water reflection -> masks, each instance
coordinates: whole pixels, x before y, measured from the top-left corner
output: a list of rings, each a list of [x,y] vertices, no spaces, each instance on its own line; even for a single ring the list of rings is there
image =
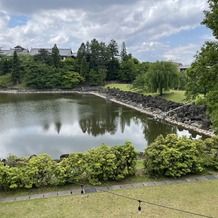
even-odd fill
[[[189,131],[180,130],[176,127],[155,121],[145,115],[131,109],[111,102],[94,96],[72,94],[68,95],[56,94],[51,95],[41,94],[0,94],[0,157],[4,158],[10,153],[20,156],[28,156],[34,154],[47,153],[56,158],[64,153],[84,151],[104,143],[110,145],[117,145],[122,144],[128,140],[132,141],[137,150],[143,151],[149,142],[150,143],[160,134],[166,135],[170,133],[184,134],[189,135]]]

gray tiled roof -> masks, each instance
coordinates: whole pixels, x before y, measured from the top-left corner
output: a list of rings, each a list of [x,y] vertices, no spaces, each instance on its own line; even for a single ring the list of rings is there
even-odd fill
[[[0,50],[0,54],[7,56],[10,51],[11,50]]]
[[[69,57],[74,56],[71,49],[65,48],[67,49],[61,48],[59,48],[59,52],[60,56],[65,57]],[[52,49],[50,48],[31,48],[30,53],[31,55],[35,55],[39,54],[40,49],[45,49],[47,52],[52,53]]]
[[[29,53],[28,49],[26,49],[18,45],[19,46],[14,47],[16,48],[11,48],[8,50],[0,50],[0,53],[6,56],[13,56],[15,50],[19,56],[19,54],[22,54],[29,54]]]
[[[52,48],[31,48],[30,52],[29,50],[24,48],[19,45],[15,47],[8,50],[0,50],[0,54],[7,56],[13,56],[15,50],[19,56],[19,54],[26,54],[35,55],[39,54],[41,49],[45,49],[47,52],[51,54],[52,52]],[[77,53],[73,53],[71,49],[69,48],[57,48],[59,49],[59,53],[61,57],[76,57],[77,55]]]
[[[7,56],[13,56],[14,52],[15,51],[16,51],[18,55],[23,54],[29,54],[29,51],[27,49],[21,50],[14,49],[10,49],[9,54],[8,52]]]

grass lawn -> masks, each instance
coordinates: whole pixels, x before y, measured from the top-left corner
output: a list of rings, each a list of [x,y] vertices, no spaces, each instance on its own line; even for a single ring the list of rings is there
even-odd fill
[[[185,101],[185,91],[177,90],[170,90],[170,91],[163,93],[165,94],[161,97],[163,98],[167,100],[168,100],[180,103],[187,103],[187,101]],[[124,91],[130,91],[143,94],[146,95],[158,96],[160,94],[156,93],[150,93],[142,92],[141,90],[137,89],[131,89],[131,84],[109,84],[105,86],[111,88],[117,88]]]
[[[131,84],[124,84],[116,83],[118,84],[114,83],[112,84],[108,84],[105,86],[111,88],[115,88],[125,91],[130,91],[131,87]]]
[[[143,202],[141,204],[142,210],[140,216],[137,211],[138,203],[136,200],[132,200],[107,193],[99,192],[100,193],[86,194],[84,196],[78,195],[41,199],[22,201],[7,203],[0,203],[0,210],[1,218],[9,218],[13,217],[20,218],[35,218],[44,217],[59,218],[63,217],[90,218],[96,218],[100,217],[105,218],[113,218],[144,217],[178,218],[182,217],[186,218],[199,217],[194,215],[179,212],[147,204]],[[218,188],[217,190],[218,180],[213,180],[211,181],[185,183],[156,186],[131,189],[126,189],[113,191],[114,193],[145,201],[167,206],[213,217],[218,217]]]

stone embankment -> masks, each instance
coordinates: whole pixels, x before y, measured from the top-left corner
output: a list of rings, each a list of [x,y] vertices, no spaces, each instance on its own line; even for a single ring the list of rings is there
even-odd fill
[[[0,90],[0,93],[72,93],[93,94],[134,109],[153,117],[158,120],[167,122],[168,123],[188,129],[207,136],[212,136],[215,134],[211,128],[210,130],[211,122],[210,117],[206,113],[206,108],[197,107],[194,103],[189,104],[185,105],[178,103],[166,100],[159,97],[147,96],[131,92],[123,91],[114,88],[110,89],[105,89],[101,87],[80,87],[80,88],[68,90],[58,90],[60,89],[52,90],[43,90],[21,89],[10,89]]]
[[[173,124],[174,125],[180,126],[186,129],[192,130],[198,133],[208,136],[213,136],[214,134],[213,130],[210,128],[211,122],[210,118],[206,113],[206,108],[202,108],[197,106],[193,103],[185,105],[178,103],[166,100],[159,97],[147,96],[131,92],[121,91],[117,89],[113,88],[114,89],[108,89],[103,92],[93,92],[93,94],[103,97],[112,101],[132,108],[153,117],[158,120]]]

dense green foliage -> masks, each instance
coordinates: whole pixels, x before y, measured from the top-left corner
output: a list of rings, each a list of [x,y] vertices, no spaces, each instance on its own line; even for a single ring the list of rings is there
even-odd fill
[[[79,83],[83,82],[84,78],[78,73],[76,72],[72,72],[74,71],[70,72],[66,71],[67,72],[63,72],[61,76],[61,88],[65,89],[66,87],[66,89],[75,88]]]
[[[186,89],[186,94],[188,98],[193,98],[193,99],[200,94],[204,94],[204,96],[206,96],[208,92],[217,90],[218,86],[217,81],[218,83],[218,76],[217,72],[218,68],[217,64],[218,58],[218,43],[216,42],[206,42],[204,46],[202,47],[200,52],[195,56],[195,61],[192,63],[191,68],[189,68],[187,72],[188,78],[188,83]]]
[[[64,158],[58,163],[49,156],[45,154],[30,157],[29,159],[25,158],[17,158],[16,156],[12,155],[8,157],[5,163],[0,162],[0,188],[6,190],[10,189],[25,188],[40,187],[54,185],[61,185],[69,183],[88,182],[91,184],[101,184],[102,181],[115,180],[117,181],[122,179],[129,175],[133,175],[135,172],[137,153],[134,149],[134,147],[130,142],[126,142],[124,145],[111,147],[104,145],[98,148],[92,149],[85,153],[71,153],[68,158]]]
[[[205,99],[208,106],[208,112],[210,113],[215,131],[218,132],[218,107],[217,103],[218,89],[218,67],[217,63],[218,59],[218,45],[217,41],[207,41],[202,47],[200,52],[195,56],[195,60],[192,64],[190,69],[188,71],[188,83],[186,87],[186,94],[188,98],[194,98],[200,94],[204,94]],[[209,10],[205,12],[205,17],[202,23],[212,30],[214,37],[218,40],[218,4],[217,0],[208,0],[209,6]]]
[[[218,142],[217,138],[212,138],[204,140],[193,140],[188,138],[184,136],[181,138],[174,134],[169,134],[165,138],[161,135],[152,143],[145,149],[145,161],[144,163],[146,171],[149,175],[157,177],[159,176],[176,177],[180,177],[189,174],[197,173],[203,171],[207,167],[213,168],[217,170],[218,158]]]
[[[18,84],[20,82],[21,72],[20,61],[18,56],[15,50],[14,52],[12,62],[12,79],[14,84]]]
[[[208,11],[204,11],[205,15],[205,17],[203,21],[202,20],[202,24],[204,24],[209,28],[212,30],[214,36],[218,39],[218,1],[216,0],[208,0],[209,5],[209,9],[211,10]]]
[[[190,70],[189,68],[187,72],[188,78],[188,82],[186,86],[186,95],[188,99],[194,99],[203,93],[204,97],[203,101],[208,107],[208,111],[212,119],[213,124],[215,132],[218,132],[218,106],[217,101],[218,91],[218,67],[217,63],[218,59],[218,42],[206,42],[204,46],[202,47],[200,52],[196,55],[195,60],[192,64]]]
[[[39,49],[39,53],[33,56],[29,55],[17,55],[15,50],[13,57],[5,57],[1,54],[0,61],[0,75],[1,87],[14,86],[19,88],[21,83],[23,87],[29,87],[37,89],[68,88],[73,88],[79,84],[95,86],[103,85],[107,81],[111,81],[132,82],[140,71],[140,65],[139,61],[126,51],[125,43],[122,44],[121,52],[119,52],[118,46],[115,40],[111,40],[109,44],[107,44],[94,39],[90,41],[92,42],[82,43],[78,50],[76,58],[71,57],[65,58],[62,60],[56,43],[50,51],[45,49]],[[10,77],[13,84],[7,83],[6,84],[4,76],[1,80],[1,76],[6,75]],[[70,81],[67,81],[68,77]]]
[[[13,85],[13,83],[11,79],[11,75],[12,74],[8,73],[7,74],[0,76],[0,88],[6,88]]]
[[[120,53],[119,52],[118,46],[115,40],[111,40],[107,46],[104,42],[100,42],[94,38],[91,42],[82,43],[77,53],[77,71],[84,77],[86,82],[90,84],[95,86],[104,84],[105,81],[113,81],[118,80],[122,82],[132,82],[138,74],[138,70],[139,62],[134,58],[132,58],[131,54],[128,54],[126,50],[125,43],[123,43]]]
[[[179,81],[179,73],[178,68],[175,63],[169,62],[160,61],[153,63],[144,63],[141,68],[142,69],[140,74],[136,77],[133,83],[133,88],[136,88],[144,90],[142,91],[155,92],[159,92],[160,95],[163,95],[163,91],[167,91],[171,88],[179,88],[183,86],[182,81],[182,76],[180,76],[181,78]]]

